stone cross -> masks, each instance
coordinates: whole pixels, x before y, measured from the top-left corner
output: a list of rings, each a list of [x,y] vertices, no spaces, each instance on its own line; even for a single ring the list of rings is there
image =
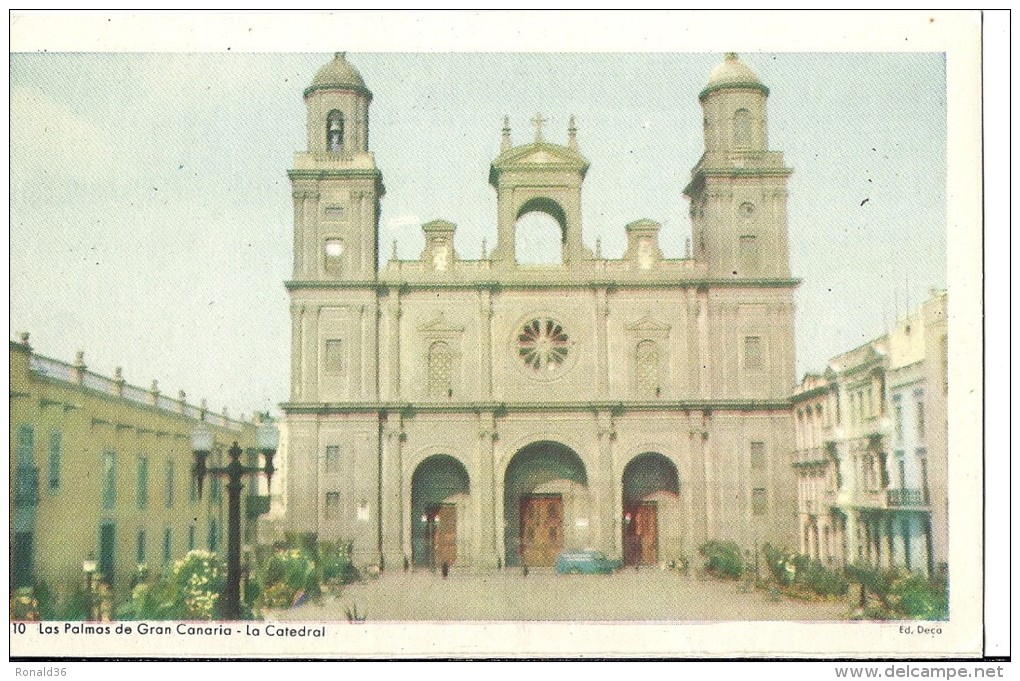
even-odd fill
[[[531,121],[535,126],[536,130],[536,142],[542,141],[542,134],[541,130],[543,123],[547,122],[548,119],[543,118],[541,114],[537,114]]]

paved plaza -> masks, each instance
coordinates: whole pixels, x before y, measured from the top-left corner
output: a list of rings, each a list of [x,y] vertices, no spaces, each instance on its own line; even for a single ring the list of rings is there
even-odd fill
[[[550,570],[533,570],[525,577],[518,569],[481,574],[455,571],[446,579],[427,571],[387,573],[378,578],[347,586],[339,596],[325,596],[321,603],[309,603],[290,610],[273,613],[271,620],[345,620],[347,610],[355,608],[371,622],[400,621],[531,621],[554,620],[589,621],[817,621],[845,619],[849,609],[847,600],[813,604],[789,599],[771,600],[763,590],[748,591],[740,583],[697,578],[652,568],[639,571],[627,569],[612,575],[558,575]]]

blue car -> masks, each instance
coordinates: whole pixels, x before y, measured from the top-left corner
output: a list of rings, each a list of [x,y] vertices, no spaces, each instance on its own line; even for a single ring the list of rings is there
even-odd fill
[[[586,550],[568,551],[561,553],[556,559],[556,573],[561,574],[611,574],[621,567],[621,562],[609,558],[599,551],[587,549]]]

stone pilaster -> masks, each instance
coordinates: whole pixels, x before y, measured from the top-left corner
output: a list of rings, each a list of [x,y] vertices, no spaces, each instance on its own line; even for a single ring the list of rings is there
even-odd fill
[[[475,554],[472,558],[472,565],[479,570],[493,569],[502,559],[499,554],[496,539],[496,511],[503,506],[495,497],[494,443],[499,439],[495,420],[491,414],[480,414],[475,463],[475,476],[472,482],[471,496],[475,520],[474,527],[475,535],[474,540]]]
[[[400,417],[392,414],[385,422],[383,428],[383,444],[381,478],[381,493],[379,515],[382,531],[382,556],[387,570],[401,570],[404,557],[404,516],[410,513],[404,510],[405,500],[402,493],[403,460],[403,448],[406,438]]]

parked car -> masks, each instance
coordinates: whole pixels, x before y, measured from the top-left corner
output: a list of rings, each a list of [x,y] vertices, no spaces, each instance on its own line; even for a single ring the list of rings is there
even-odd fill
[[[556,562],[556,572],[560,574],[611,574],[621,567],[621,562],[607,557],[600,551],[585,549],[586,550],[565,551],[558,556]]]

